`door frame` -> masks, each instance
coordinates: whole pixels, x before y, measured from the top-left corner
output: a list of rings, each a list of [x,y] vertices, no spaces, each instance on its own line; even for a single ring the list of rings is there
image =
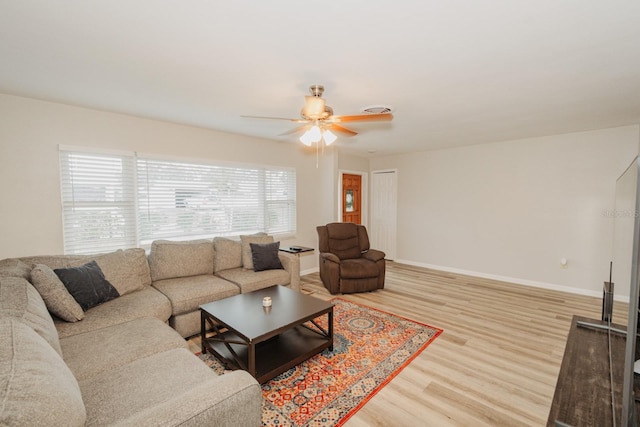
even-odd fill
[[[368,202],[368,179],[369,171],[357,171],[353,170],[339,169],[338,172],[338,215],[337,213],[338,222],[342,222],[343,218],[342,217],[343,210],[342,201],[342,180],[343,174],[361,175],[361,183],[362,187],[361,196],[362,197],[361,204],[361,224],[368,228],[368,213],[369,209]]]

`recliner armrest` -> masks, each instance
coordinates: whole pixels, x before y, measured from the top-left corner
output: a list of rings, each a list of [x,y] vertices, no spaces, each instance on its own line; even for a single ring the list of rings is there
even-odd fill
[[[374,262],[384,259],[385,255],[385,253],[379,250],[371,249],[362,254],[362,258],[364,258]]]
[[[339,264],[340,263],[340,259],[334,254],[327,252],[323,252],[325,253],[320,253],[320,257],[328,261],[334,262]]]

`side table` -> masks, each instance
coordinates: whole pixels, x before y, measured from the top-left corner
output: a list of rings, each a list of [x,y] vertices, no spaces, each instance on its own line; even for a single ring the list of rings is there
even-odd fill
[[[297,246],[293,245],[295,246],[284,246],[279,248],[279,250],[285,252],[293,254],[299,254],[303,253],[312,252],[314,251],[314,248],[307,247],[301,246]]]

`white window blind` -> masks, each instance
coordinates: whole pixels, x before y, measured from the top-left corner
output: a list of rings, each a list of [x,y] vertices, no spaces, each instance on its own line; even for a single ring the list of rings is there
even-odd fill
[[[86,253],[146,245],[157,239],[169,239],[180,240],[218,236],[234,236],[262,231],[272,234],[281,233],[296,233],[296,175],[294,169],[257,166],[243,166],[204,164],[153,159],[142,156],[118,156],[60,150],[64,217],[65,251],[69,253]]]
[[[65,253],[74,254],[104,252],[122,248],[136,246],[135,202],[134,181],[134,156],[97,154],[78,152],[60,151],[61,187],[63,218],[64,247]]]
[[[270,233],[285,233],[295,231],[296,227],[296,183],[295,172],[292,170],[267,170],[265,173],[265,204],[266,212],[265,217],[266,225],[265,229]]]

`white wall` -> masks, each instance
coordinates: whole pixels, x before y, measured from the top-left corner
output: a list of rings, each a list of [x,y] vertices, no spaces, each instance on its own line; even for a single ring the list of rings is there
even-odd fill
[[[610,129],[480,145],[371,159],[370,170],[398,168],[398,260],[420,265],[541,286],[558,288],[596,295],[601,294],[602,282],[607,279],[612,247],[612,218],[602,213],[613,208],[616,178],[621,174],[638,152],[639,126],[630,126]],[[568,258],[567,268],[561,268],[560,258]]]
[[[0,208],[0,258],[30,255],[63,253],[61,207],[59,185],[58,144],[73,145],[142,152],[181,158],[193,158],[295,167],[297,172],[298,233],[295,238],[283,243],[317,246],[317,236],[315,226],[332,220],[332,211],[325,206],[333,204],[333,196],[324,190],[325,177],[333,172],[334,163],[321,161],[317,169],[315,151],[304,151],[301,144],[289,144],[153,120],[0,94],[0,193],[2,197]],[[301,270],[317,269],[317,256],[301,257]]]
[[[339,154],[338,169],[343,170],[358,171],[368,173],[369,169],[369,159],[364,157],[357,156],[348,154],[341,153]]]
[[[541,285],[551,285],[598,294],[607,275],[611,249],[612,219],[601,214],[612,207],[616,178],[638,152],[640,126],[619,128],[379,158],[370,160],[369,170],[398,168],[398,259],[412,263]],[[291,166],[297,169],[298,231],[296,238],[285,243],[318,247],[315,226],[336,220],[338,194],[338,172],[340,168],[359,170],[364,168],[362,158],[340,155],[333,149],[320,156],[317,169],[315,151],[305,152],[301,146],[123,115],[0,94],[0,258],[62,252],[62,237],[57,144],[98,147],[182,157]],[[302,271],[317,269],[317,254],[301,257]],[[559,261],[563,256],[570,260],[567,269],[560,268]]]

